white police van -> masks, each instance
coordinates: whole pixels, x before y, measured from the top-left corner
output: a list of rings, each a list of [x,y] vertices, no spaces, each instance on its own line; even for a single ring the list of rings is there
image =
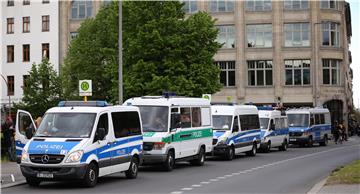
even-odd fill
[[[214,127],[213,140],[213,155],[223,155],[228,160],[232,160],[235,154],[243,152],[250,156],[255,156],[260,143],[260,129],[258,111],[256,107],[252,105],[214,105],[210,108],[212,109],[213,129]]]
[[[310,147],[315,143],[319,143],[320,145],[325,146],[328,144],[328,139],[331,138],[331,119],[329,110],[325,108],[318,107],[314,108],[308,108],[291,109],[285,112],[288,118],[289,130],[289,144],[297,144],[301,146],[307,145]]]
[[[271,148],[276,147],[281,151],[286,151],[288,146],[289,136],[289,130],[287,122],[287,118],[286,116],[281,114],[281,111],[277,110],[275,110],[271,107],[258,107],[259,113],[261,133],[261,142],[260,149],[265,152],[269,152]]]
[[[20,167],[23,175],[29,185],[36,186],[42,181],[69,180],[82,180],[85,186],[92,187],[96,185],[98,177],[118,172],[125,172],[127,178],[137,178],[138,168],[142,158],[142,145],[143,143],[141,119],[138,107],[126,106],[107,106],[105,102],[101,101],[84,102],[62,101],[58,107],[51,108],[46,112],[40,125],[31,139],[27,142],[22,151]],[[18,117],[16,135],[19,138],[28,138],[20,127],[24,124],[23,117],[31,118],[31,116],[20,110]]]
[[[133,105],[139,107],[143,124],[144,136],[144,164],[153,164],[158,163],[162,164],[165,170],[170,171],[174,168],[175,161],[190,161],[191,164],[200,166],[204,164],[206,152],[211,152],[212,146],[212,128],[210,104],[210,100],[199,98],[192,98],[168,96],[146,96],[128,99],[123,105]]]

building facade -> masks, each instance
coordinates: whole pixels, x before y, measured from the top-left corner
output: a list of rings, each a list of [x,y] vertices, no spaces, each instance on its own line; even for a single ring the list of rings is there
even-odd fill
[[[58,32],[59,26],[59,5],[57,1],[47,0],[30,1],[30,0],[5,0],[0,2],[1,10],[0,14],[1,44],[0,52],[1,54],[1,85],[0,83],[1,97],[0,101],[2,112],[8,104],[10,95],[11,103],[20,101],[23,95],[23,87],[26,87],[26,81],[33,63],[40,63],[43,58],[47,58],[57,71],[59,67],[59,36]]]
[[[213,95],[212,100],[221,102],[228,101],[239,103],[250,103],[261,105],[279,104],[286,107],[315,106],[324,106],[329,108],[332,113],[333,121],[337,120],[346,124],[349,110],[352,106],[352,75],[350,67],[351,57],[349,46],[351,35],[351,26],[350,7],[347,2],[334,0],[314,1],[307,0],[297,1],[288,0],[284,1],[256,0],[235,1],[184,1],[184,10],[189,14],[199,11],[207,11],[215,20],[220,32],[217,41],[224,44],[214,58],[215,62],[221,69],[220,79],[224,86],[221,91]]]

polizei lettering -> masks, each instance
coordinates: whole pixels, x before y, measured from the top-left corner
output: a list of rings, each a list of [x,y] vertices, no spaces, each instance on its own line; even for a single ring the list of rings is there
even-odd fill
[[[63,145],[49,145],[43,144],[45,145],[38,145],[37,144],[36,149],[62,149],[63,147]]]

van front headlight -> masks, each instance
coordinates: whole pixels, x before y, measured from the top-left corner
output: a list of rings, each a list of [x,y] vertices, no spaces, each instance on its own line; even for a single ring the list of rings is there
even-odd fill
[[[24,149],[22,152],[21,158],[21,162],[29,162],[29,155]]]
[[[224,144],[226,144],[227,138],[228,137],[222,137],[224,138],[219,138],[219,144],[218,142],[219,145]]]
[[[72,163],[79,162],[83,154],[83,150],[78,150],[80,151],[77,151],[70,153],[65,161],[65,163]]]

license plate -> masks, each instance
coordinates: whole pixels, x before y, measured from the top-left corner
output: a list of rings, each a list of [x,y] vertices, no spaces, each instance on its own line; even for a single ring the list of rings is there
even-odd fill
[[[290,139],[290,141],[296,141],[296,139]]]
[[[53,174],[49,173],[37,173],[37,177],[40,178],[53,178]]]

